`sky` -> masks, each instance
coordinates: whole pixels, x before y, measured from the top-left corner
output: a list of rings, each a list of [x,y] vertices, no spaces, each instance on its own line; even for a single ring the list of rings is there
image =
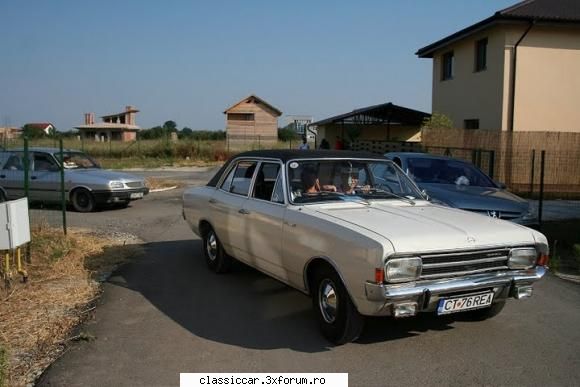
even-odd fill
[[[317,120],[365,106],[389,102],[427,112],[431,112],[431,59],[418,59],[414,53],[420,48],[491,15],[496,11],[514,4],[517,0],[423,0],[403,1],[387,0],[329,1],[230,0],[184,1],[113,0],[61,1],[0,0],[0,126],[21,126],[28,122],[51,122],[61,131],[83,123],[83,112],[93,112],[98,116],[122,111],[127,104],[138,107],[137,124],[146,129],[172,119],[181,128],[223,130],[225,125],[224,110],[249,94],[256,94],[287,114],[311,115]]]

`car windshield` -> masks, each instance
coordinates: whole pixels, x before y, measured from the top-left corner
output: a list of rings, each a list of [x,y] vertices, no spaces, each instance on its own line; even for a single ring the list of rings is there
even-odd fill
[[[449,184],[482,187],[497,187],[491,179],[478,169],[469,163],[457,160],[449,159],[427,158],[410,158],[407,163],[409,176],[418,184],[424,183],[433,184]]]
[[[65,169],[82,169],[97,168],[101,168],[99,164],[93,159],[84,153],[80,152],[68,152],[64,151],[63,154],[64,163],[63,164]],[[55,159],[60,161],[60,152],[58,152],[54,154]]]
[[[413,203],[413,199],[424,199],[421,193],[414,183],[392,162],[387,160],[327,159],[292,160],[288,163],[287,174],[291,203],[311,203],[329,201],[346,201],[391,200],[402,200]]]

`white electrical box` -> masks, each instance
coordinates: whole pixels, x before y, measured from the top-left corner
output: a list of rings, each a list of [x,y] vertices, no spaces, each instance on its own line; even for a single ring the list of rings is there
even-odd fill
[[[21,199],[0,203],[0,250],[11,250],[30,242],[30,230],[28,206],[28,201],[26,197]]]

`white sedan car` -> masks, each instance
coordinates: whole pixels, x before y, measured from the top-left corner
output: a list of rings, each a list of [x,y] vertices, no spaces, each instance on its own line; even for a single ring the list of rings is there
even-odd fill
[[[194,232],[203,239],[203,250],[209,269],[219,273],[227,271],[235,258],[311,296],[313,300],[313,308],[325,337],[338,344],[356,340],[362,331],[365,316],[409,317],[423,311],[439,314],[464,313],[475,319],[484,319],[498,314],[509,297],[519,299],[532,296],[532,283],[544,276],[548,257],[548,244],[545,236],[534,230],[498,219],[434,204],[425,199],[415,184],[392,161],[369,153],[338,151],[269,150],[242,153],[229,160],[206,186],[187,189],[183,197],[183,215]]]

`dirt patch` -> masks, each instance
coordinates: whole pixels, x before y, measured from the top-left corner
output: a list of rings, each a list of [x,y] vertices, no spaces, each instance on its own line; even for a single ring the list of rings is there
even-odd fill
[[[85,339],[80,335],[71,338],[72,330],[80,323],[89,317],[100,292],[99,279],[103,272],[110,272],[113,268],[142,254],[137,238],[126,236],[97,234],[86,230],[69,230],[68,236],[63,236],[60,230],[41,225],[32,229],[31,263],[26,265],[29,277],[27,283],[18,283],[16,277],[11,287],[0,290],[0,386],[23,386],[34,382],[41,372],[61,354],[71,340]]]

